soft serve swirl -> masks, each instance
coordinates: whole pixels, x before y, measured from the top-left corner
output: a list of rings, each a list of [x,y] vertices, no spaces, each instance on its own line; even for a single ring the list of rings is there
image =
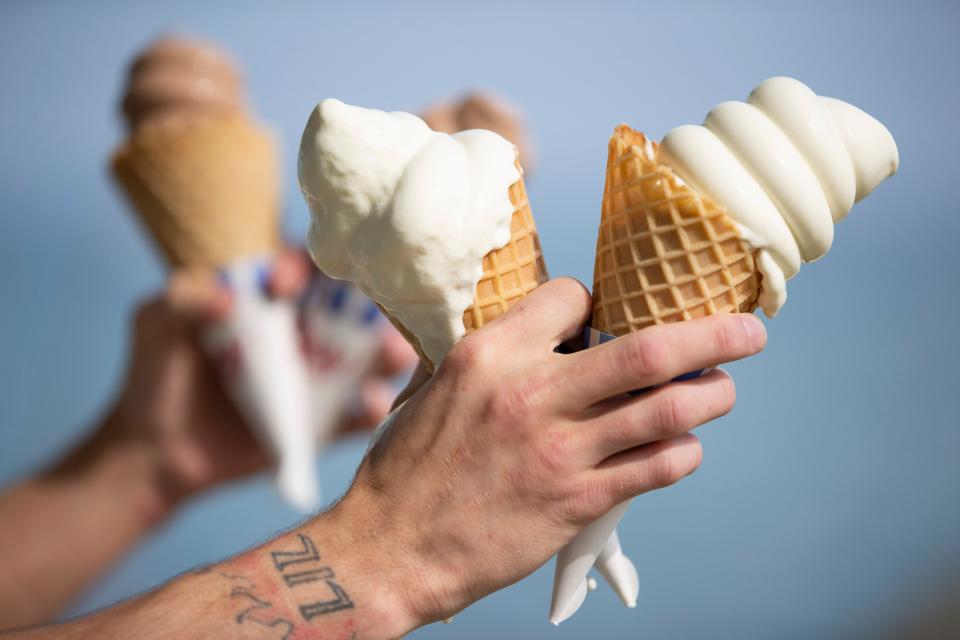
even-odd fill
[[[802,82],[784,77],[769,78],[753,90],[746,102],[728,101],[712,109],[702,126],[685,125],[672,130],[663,139],[657,158],[693,188],[724,205],[747,243],[758,252],[758,267],[764,278],[759,303],[768,317],[774,316],[787,299],[785,281],[796,275],[802,262],[817,260],[829,250],[833,240],[833,224],[845,218],[852,206],[898,170],[898,149],[891,134],[879,121],[844,101],[818,96]]]
[[[450,135],[431,130],[421,119],[409,113],[381,111],[350,106],[332,98],[320,102],[308,120],[301,142],[299,161],[299,183],[312,214],[307,246],[318,267],[332,277],[350,280],[416,335],[426,356],[436,365],[464,334],[463,311],[472,304],[477,284],[482,275],[482,258],[491,250],[503,247],[510,240],[510,222],[513,211],[508,189],[520,178],[514,145],[490,130],[470,130]]]

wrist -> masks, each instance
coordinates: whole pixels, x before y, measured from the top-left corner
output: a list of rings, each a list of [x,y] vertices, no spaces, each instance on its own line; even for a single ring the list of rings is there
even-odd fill
[[[75,491],[97,497],[103,504],[111,504],[123,513],[132,526],[145,530],[152,528],[165,519],[175,510],[178,501],[165,486],[157,457],[150,443],[133,435],[134,431],[125,427],[115,410],[103,422],[93,435],[41,478],[42,482],[72,487]]]
[[[416,574],[405,567],[404,558],[399,558],[384,542],[385,533],[381,523],[371,522],[370,513],[348,497],[329,511],[306,523],[301,529],[316,542],[322,562],[328,564],[356,609],[364,627],[357,638],[386,639],[399,638],[432,620],[422,619],[410,604],[410,592],[415,590]]]

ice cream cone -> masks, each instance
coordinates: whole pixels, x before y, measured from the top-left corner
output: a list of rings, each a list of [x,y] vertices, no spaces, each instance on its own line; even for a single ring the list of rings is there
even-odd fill
[[[755,257],[722,207],[677,178],[670,168],[656,162],[657,144],[622,124],[610,139],[594,275],[592,328],[617,337],[652,325],[681,321],[722,312],[752,312],[757,306],[761,280]],[[590,525],[558,554],[550,618],[557,625],[578,610],[586,594],[585,577],[590,567],[594,565],[628,606],[634,606],[639,583],[632,563],[621,552],[615,528],[629,504],[625,502]],[[614,552],[604,554],[601,550],[612,545]]]
[[[140,125],[116,152],[113,161],[113,170],[133,206],[170,265],[176,268],[216,268],[243,257],[272,254],[279,248],[279,200],[276,151],[272,135],[241,113],[151,120]]]
[[[748,312],[756,309],[761,283],[754,256],[723,207],[679,180],[670,168],[656,162],[657,144],[622,124],[610,139],[605,189],[597,245],[594,277],[592,326],[601,331],[618,336],[652,325],[691,319],[721,312]]]
[[[298,337],[295,305],[289,300],[270,297],[263,280],[274,254],[280,249],[279,216],[279,165],[274,137],[247,113],[239,72],[227,55],[204,43],[178,38],[162,38],[151,45],[132,63],[122,108],[130,133],[114,154],[111,168],[143,224],[172,268],[217,273],[235,298],[229,315],[204,326],[200,337],[229,395],[277,464],[276,480],[281,493],[303,512],[315,508],[318,493],[313,470],[315,444],[311,427],[308,379]]]
[[[831,248],[836,223],[899,167],[899,153],[892,135],[879,121],[846,102],[816,95],[809,87],[794,79],[775,76],[757,86],[745,102],[727,101],[711,110],[702,126],[686,125],[671,130],[659,146],[623,124],[616,129],[610,143],[595,266],[592,326],[585,331],[586,348],[650,325],[681,321],[724,312],[752,312],[758,305],[772,318],[786,301],[786,281],[798,273],[801,263],[819,259]],[[585,579],[590,566],[595,566],[630,606],[638,582],[629,562],[618,550],[615,528],[630,501],[625,501],[587,527],[558,554],[550,619],[557,623],[573,614],[583,601]],[[679,380],[702,375],[702,369],[674,379]]]
[[[536,169],[536,151],[531,134],[525,123],[522,112],[502,97],[486,91],[468,93],[460,97],[433,104],[423,110],[421,116],[431,129],[451,134],[472,129],[486,129],[498,133],[517,147],[520,161],[528,175]]]
[[[490,251],[483,259],[483,274],[477,285],[473,304],[463,312],[463,323],[467,335],[501,316],[514,304],[548,279],[547,273],[533,216],[522,177],[509,188],[510,199],[514,209],[511,219],[511,237],[507,244],[501,248]],[[425,366],[432,372],[437,364],[430,361],[421,348],[416,336],[381,306],[381,310],[417,352]]]
[[[511,220],[511,236],[507,245],[489,252],[483,259],[483,275],[478,282],[474,302],[463,314],[464,326],[468,334],[501,316],[516,302],[548,279],[547,273],[533,216],[522,177],[509,189],[510,198],[515,208]]]

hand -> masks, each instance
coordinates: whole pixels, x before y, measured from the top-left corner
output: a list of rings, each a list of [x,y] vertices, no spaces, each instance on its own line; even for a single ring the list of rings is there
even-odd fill
[[[377,590],[377,601],[399,600],[395,616],[404,631],[451,615],[480,598],[531,573],[588,524],[625,499],[677,482],[697,468],[701,460],[700,442],[688,431],[731,410],[736,395],[729,375],[719,370],[694,380],[671,383],[636,397],[624,395],[629,390],[665,383],[680,374],[748,356],[764,348],[765,334],[762,324],[752,315],[727,315],[649,328],[579,353],[563,355],[553,349],[579,333],[591,310],[590,294],[574,280],[560,279],[544,284],[500,319],[462,340],[445,359],[435,375],[408,399],[362,464],[348,494],[327,516],[338,540],[351,540],[333,555],[355,575],[374,575],[377,583],[355,588]]]
[[[215,369],[198,344],[198,335],[204,324],[227,316],[232,304],[230,293],[218,285],[213,277],[180,272],[172,277],[166,292],[140,307],[135,318],[129,365],[123,387],[112,413],[95,440],[99,442],[137,441],[151,452],[155,478],[170,504],[221,483],[260,471],[270,460],[219,383]],[[360,387],[361,409],[343,421],[338,436],[377,424],[387,413],[393,395],[387,379],[411,365],[416,356],[391,326],[384,330],[379,356]],[[301,251],[289,251],[279,257],[271,271],[270,290],[274,296],[291,297],[299,295],[311,274],[312,266]]]
[[[627,498],[674,483],[695,470],[701,460],[701,446],[689,430],[729,411],[735,399],[730,378],[719,370],[696,380],[667,384],[635,397],[624,395],[629,390],[665,383],[679,374],[757,353],[766,341],[762,325],[751,315],[728,315],[650,328],[575,354],[559,355],[555,346],[579,333],[591,310],[590,296],[575,280],[559,279],[544,284],[500,319],[464,339],[449,354],[436,373],[398,411],[362,463],[351,489],[335,508],[239,556],[182,577],[138,599],[62,627],[39,630],[37,637],[130,637],[148,626],[157,637],[260,637],[268,630],[283,637],[395,638],[429,622],[450,616],[474,601],[531,573],[593,520]],[[195,441],[172,422],[173,440]]]

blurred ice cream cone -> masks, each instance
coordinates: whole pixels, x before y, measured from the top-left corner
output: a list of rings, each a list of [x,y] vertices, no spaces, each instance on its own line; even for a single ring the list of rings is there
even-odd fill
[[[316,496],[313,462],[314,443],[310,427],[306,372],[299,351],[295,309],[289,301],[269,299],[263,286],[270,259],[280,249],[278,157],[273,136],[247,114],[240,76],[230,59],[211,45],[170,36],[153,43],[132,63],[123,108],[130,134],[115,152],[112,165],[114,174],[136,212],[170,266],[175,269],[219,271],[233,291],[236,300],[230,317],[207,330],[204,341],[216,360],[229,351],[231,367],[220,367],[223,380],[238,406],[279,463],[278,482],[284,495],[302,510],[313,508]]]
[[[486,129],[496,132],[518,147],[521,166],[528,175],[536,170],[536,151],[529,132],[518,109],[508,103],[505,99],[487,92],[470,92],[459,98],[440,102],[432,105],[423,111],[422,118],[434,130],[450,134],[469,129]]]

